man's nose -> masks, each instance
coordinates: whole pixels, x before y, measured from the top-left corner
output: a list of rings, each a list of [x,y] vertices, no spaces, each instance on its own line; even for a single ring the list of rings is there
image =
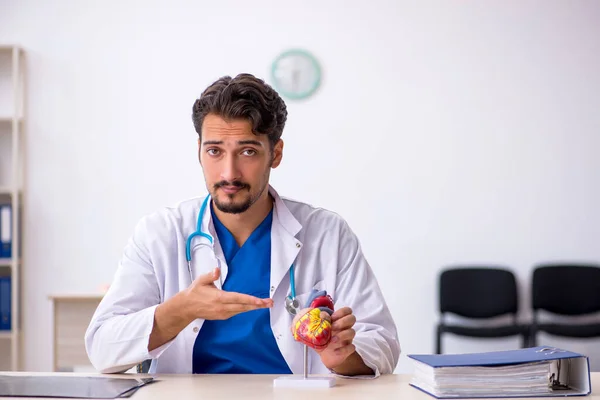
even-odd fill
[[[231,155],[227,155],[223,161],[222,167],[221,174],[220,178],[225,181],[232,182],[239,179],[241,175],[240,169],[238,167],[237,158]]]

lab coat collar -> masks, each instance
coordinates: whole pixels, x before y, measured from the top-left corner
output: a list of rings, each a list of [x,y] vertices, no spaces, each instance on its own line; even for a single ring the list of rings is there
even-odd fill
[[[269,193],[273,196],[274,200],[274,214],[275,218],[287,232],[287,233],[293,237],[302,229],[302,226],[287,207],[282,199],[277,192],[273,187],[269,185]]]

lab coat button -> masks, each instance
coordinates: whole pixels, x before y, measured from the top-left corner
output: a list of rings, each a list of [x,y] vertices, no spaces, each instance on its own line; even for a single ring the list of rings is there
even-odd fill
[[[193,329],[193,332],[196,333],[200,330],[199,329],[196,325]]]
[[[275,291],[275,287],[273,286],[271,286],[271,292]]]
[[[299,248],[301,247],[301,244],[300,243],[296,243],[296,247]]]

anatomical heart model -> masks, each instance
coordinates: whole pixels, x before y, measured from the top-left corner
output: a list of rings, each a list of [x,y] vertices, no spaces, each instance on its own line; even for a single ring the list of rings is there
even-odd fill
[[[330,388],[336,386],[336,379],[332,376],[318,376],[308,377],[309,368],[308,359],[308,347],[318,350],[325,349],[331,340],[332,328],[330,318],[322,318],[321,315],[331,317],[334,311],[334,306],[332,298],[324,291],[313,290],[306,303],[305,307],[299,311],[293,320],[291,329],[295,340],[303,344],[304,352],[304,374],[299,376],[295,374],[282,376],[274,379],[274,387],[278,387],[297,388],[301,387],[312,388]]]
[[[294,318],[292,328],[294,339],[312,348],[319,350],[324,349],[330,341],[332,328],[330,320],[321,318],[321,313],[326,312],[331,316],[334,311],[334,306],[332,298],[324,291],[313,290],[307,301],[302,313],[300,313]]]

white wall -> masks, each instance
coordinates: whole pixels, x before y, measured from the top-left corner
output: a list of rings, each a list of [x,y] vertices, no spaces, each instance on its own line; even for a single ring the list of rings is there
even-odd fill
[[[321,60],[325,74],[322,89],[310,102],[290,103],[284,162],[272,178],[280,193],[335,210],[346,218],[359,236],[397,321],[403,353],[398,372],[413,370],[405,354],[433,351],[433,334],[436,318],[436,276],[442,265],[460,262],[503,263],[515,269],[523,289],[523,307],[528,306],[526,286],[533,262],[557,259],[600,260],[600,187],[600,132],[600,3],[592,1],[376,1],[308,1],[297,3],[274,1],[114,1],[0,1],[0,42],[21,44],[28,53],[28,107],[24,295],[25,369],[48,371],[51,367],[49,293],[96,292],[99,286],[110,282],[126,240],[139,217],[164,205],[204,193],[203,178],[196,157],[196,136],[190,118],[192,103],[205,86],[221,75],[249,72],[268,78],[270,63],[279,52],[295,45],[307,48]],[[487,347],[478,341],[448,339],[447,351],[470,351],[517,346],[518,340],[491,341]],[[568,342],[564,345],[591,354],[596,341]]]

